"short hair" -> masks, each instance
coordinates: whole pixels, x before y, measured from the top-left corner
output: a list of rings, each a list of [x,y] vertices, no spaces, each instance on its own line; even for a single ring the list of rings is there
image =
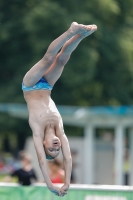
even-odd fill
[[[58,155],[54,157],[48,154],[47,153],[44,145],[43,147],[45,152],[46,158],[47,160],[51,160],[55,159]]]
[[[19,154],[20,159],[22,162],[25,158],[26,159],[31,163],[32,162],[32,158],[30,154],[25,151],[20,151]]]

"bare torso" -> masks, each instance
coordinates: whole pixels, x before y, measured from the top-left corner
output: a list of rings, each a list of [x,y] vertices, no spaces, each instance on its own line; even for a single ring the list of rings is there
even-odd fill
[[[27,103],[29,114],[29,123],[33,132],[39,131],[38,129],[44,130],[43,131],[44,134],[45,130],[48,126],[52,126],[54,129],[58,130],[63,131],[63,124],[62,119],[59,112],[58,111],[55,104],[51,98],[51,91],[47,90],[36,90],[32,91],[24,92],[24,97]]]

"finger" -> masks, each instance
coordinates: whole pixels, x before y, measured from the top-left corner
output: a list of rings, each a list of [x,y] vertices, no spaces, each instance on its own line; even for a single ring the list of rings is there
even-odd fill
[[[62,190],[61,193],[63,193],[67,194],[67,190]]]
[[[68,193],[64,194],[61,195],[64,196]]]
[[[63,192],[62,194],[67,194],[67,192]]]
[[[59,196],[59,193],[58,192],[54,192],[55,195],[58,196]]]
[[[63,196],[64,193],[62,192],[61,191],[60,196]]]
[[[67,192],[62,192],[62,194],[63,196],[67,194]]]

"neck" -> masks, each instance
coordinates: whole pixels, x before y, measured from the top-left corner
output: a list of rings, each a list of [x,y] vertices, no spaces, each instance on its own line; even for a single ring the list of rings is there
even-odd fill
[[[22,163],[22,168],[25,170],[30,170],[31,168],[31,164],[27,163],[28,164]]]
[[[55,131],[53,126],[52,125],[48,125],[45,130],[45,135],[44,133],[45,137],[45,138],[50,137],[54,137],[55,135]]]

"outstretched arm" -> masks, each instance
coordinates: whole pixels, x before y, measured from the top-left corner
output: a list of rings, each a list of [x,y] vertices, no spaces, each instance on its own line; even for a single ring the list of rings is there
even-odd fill
[[[65,184],[69,186],[70,185],[70,181],[72,168],[72,161],[70,149],[68,140],[65,134],[63,134],[63,136],[61,138],[62,150],[64,162],[65,176]]]
[[[72,161],[70,149],[68,140],[65,134],[66,133],[56,133],[59,135],[57,135],[59,138],[61,142],[63,157],[64,164],[65,174],[65,183],[62,187],[60,191],[62,192],[60,193],[66,192],[68,189],[70,185],[70,181],[72,168]]]
[[[44,151],[43,144],[41,137],[38,135],[40,134],[36,135],[38,134],[33,134],[33,138],[36,151],[38,159],[39,165],[41,169],[42,173],[46,183],[49,188],[52,187],[52,183],[49,176],[48,171],[47,163],[46,160],[46,156]]]
[[[72,160],[70,150],[69,143],[67,138],[65,134],[63,134],[61,141],[62,145],[62,149],[64,160],[65,177],[65,183],[60,190],[62,194],[63,193],[67,192],[67,189],[68,191],[70,185],[70,181],[72,169]]]
[[[56,195],[61,196],[61,193],[59,188],[54,186],[53,185],[51,181],[49,176],[47,164],[46,160],[46,156],[44,151],[42,138],[41,138],[39,134],[33,134],[33,138],[35,147],[37,154],[38,159],[40,168],[41,170],[46,183],[50,191],[54,193]]]

